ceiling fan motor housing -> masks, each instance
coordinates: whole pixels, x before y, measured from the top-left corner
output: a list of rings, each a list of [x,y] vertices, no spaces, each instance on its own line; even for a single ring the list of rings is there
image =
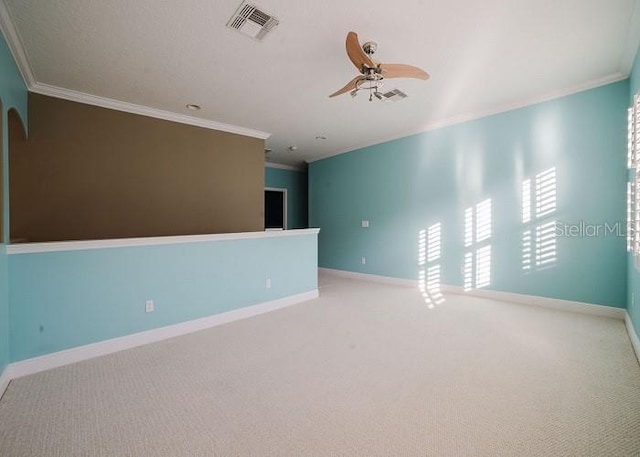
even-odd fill
[[[377,43],[369,41],[369,42],[364,43],[362,47],[365,53],[370,56],[374,54],[376,52],[377,48]]]

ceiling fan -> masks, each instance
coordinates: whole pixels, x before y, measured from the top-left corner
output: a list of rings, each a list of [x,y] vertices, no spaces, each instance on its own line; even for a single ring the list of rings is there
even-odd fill
[[[361,74],[355,77],[341,89],[330,95],[329,97],[334,97],[349,91],[354,98],[360,90],[369,90],[369,100],[372,101],[374,96],[381,100],[385,97],[377,90],[383,85],[382,80],[386,78],[413,78],[427,80],[430,75],[418,67],[404,64],[384,64],[371,59],[377,48],[376,42],[367,42],[361,46],[356,33],[352,31],[347,34],[346,43],[346,50],[349,58]]]

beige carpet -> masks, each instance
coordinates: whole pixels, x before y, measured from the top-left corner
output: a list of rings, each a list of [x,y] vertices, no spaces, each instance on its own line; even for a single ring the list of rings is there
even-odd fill
[[[622,321],[450,295],[443,304],[430,311],[414,290],[323,276],[320,299],[220,327],[64,367],[12,381],[0,404],[0,455],[9,457],[32,456],[351,456],[640,456],[640,371]]]

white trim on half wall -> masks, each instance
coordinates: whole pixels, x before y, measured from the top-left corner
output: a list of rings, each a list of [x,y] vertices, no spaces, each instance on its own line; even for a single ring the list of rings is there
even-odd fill
[[[151,237],[94,240],[76,241],[46,242],[38,242],[7,245],[6,250],[7,254],[12,255],[48,252],[69,251],[126,247],[190,243],[233,240],[240,239],[271,238],[275,237],[319,234],[320,228],[308,228],[274,232],[266,231],[231,233],[200,235]]]

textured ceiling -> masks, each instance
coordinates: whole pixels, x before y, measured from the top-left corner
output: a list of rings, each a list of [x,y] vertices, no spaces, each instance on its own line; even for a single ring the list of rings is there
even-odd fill
[[[254,3],[280,20],[280,25],[261,44],[224,26],[241,0],[4,0],[35,81],[42,84],[271,133],[266,147],[273,150],[268,160],[285,164],[297,164],[370,144],[626,77],[639,42],[638,2],[631,0],[404,0],[400,2],[369,0],[298,2],[283,0],[258,0]],[[397,103],[369,102],[364,93],[353,99],[347,94],[333,99],[327,97],[357,74],[344,51],[344,39],[349,30],[357,31],[362,42],[372,40],[378,42],[377,60],[389,63],[409,63],[423,68],[432,75],[429,81],[398,79],[385,81],[385,89],[400,88],[410,97]],[[193,114],[185,108],[186,103],[201,104],[202,110]],[[299,148],[294,152],[287,150],[290,144]],[[319,135],[328,136],[328,140],[316,140]]]

